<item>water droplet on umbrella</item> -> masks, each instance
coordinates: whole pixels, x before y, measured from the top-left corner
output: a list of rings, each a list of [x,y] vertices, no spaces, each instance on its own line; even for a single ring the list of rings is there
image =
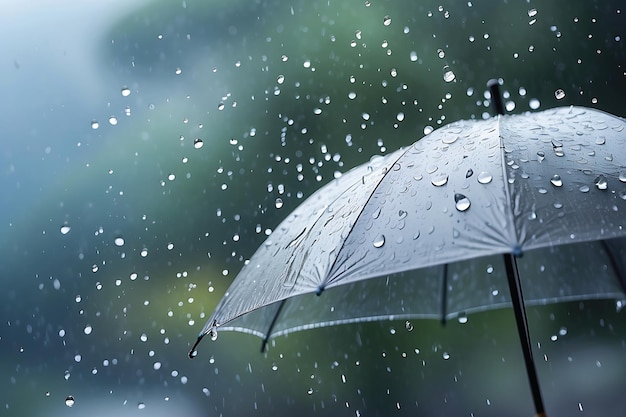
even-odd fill
[[[123,246],[125,243],[125,241],[123,237],[119,236],[114,239],[114,244],[119,247]]]
[[[126,97],[130,95],[131,93],[131,89],[125,86],[121,89],[121,95],[124,97]]]
[[[545,152],[542,151],[538,151],[537,153],[539,162],[542,162],[545,158]]]
[[[423,130],[425,136],[426,135],[431,134],[434,129],[432,126],[428,125],[426,126],[425,126]]]
[[[466,173],[466,178],[468,178],[472,176],[473,175],[473,171],[472,169],[468,169],[468,171]]]
[[[202,139],[196,138],[194,141],[194,148],[199,149],[203,147],[203,143]]]
[[[439,187],[443,186],[443,185],[447,184],[448,180],[448,175],[446,174],[441,174],[431,178],[431,182],[434,186]]]
[[[413,326],[411,322],[407,320],[405,323],[405,327],[407,331],[412,331],[414,327]]]
[[[110,116],[108,120],[110,124],[114,126],[117,125],[118,121],[116,117],[114,116]]]
[[[65,224],[60,228],[60,231],[63,236],[64,235],[68,234],[70,232],[71,228],[69,225]]]
[[[589,186],[585,185],[579,187],[579,191],[583,192],[584,193],[590,192],[588,191],[590,190]]]
[[[596,138],[595,143],[598,145],[604,145],[606,142],[606,138],[603,136],[599,136],[601,137]]]
[[[99,123],[97,121],[93,120],[91,123],[91,128],[95,130],[99,128]]]
[[[210,338],[210,340],[215,341],[216,341],[218,337],[218,333],[216,328],[214,327],[210,329],[208,334]]]
[[[387,16],[384,17],[383,23],[385,26],[389,26],[390,25],[392,21],[391,17],[387,15]]]
[[[457,210],[463,212],[469,209],[470,205],[470,201],[465,195],[457,193],[454,197],[455,201],[455,206]]]
[[[282,208],[284,204],[283,200],[281,198],[277,198],[275,201],[275,207],[278,209]]]
[[[564,90],[560,89],[557,89],[555,92],[555,96],[557,100],[560,100],[564,98],[566,94],[565,94]]]
[[[619,175],[619,180],[622,182],[626,183],[626,171],[622,171]]]
[[[377,236],[372,243],[375,248],[381,248],[385,243],[385,236],[382,234],[381,234]]]
[[[414,240],[418,239],[420,236],[420,231],[418,230],[414,233],[413,240]]]
[[[599,175],[594,181],[595,185],[598,190],[606,190],[608,187],[608,183],[606,177],[603,175]]]
[[[557,187],[561,187],[563,184],[561,177],[559,175],[555,174],[551,179],[550,181],[552,184],[553,185]]]
[[[381,213],[381,209],[379,206],[372,214],[372,218],[374,219],[378,219]]]
[[[403,210],[399,210],[398,215],[400,220],[401,220],[405,218],[406,218],[407,214],[407,212]]]
[[[70,395],[66,397],[65,401],[65,405],[68,407],[73,407],[74,403],[75,405],[75,400],[73,396]]]
[[[491,182],[493,178],[491,174],[487,172],[484,171],[480,173],[477,178],[477,181],[482,184],[487,184]]]

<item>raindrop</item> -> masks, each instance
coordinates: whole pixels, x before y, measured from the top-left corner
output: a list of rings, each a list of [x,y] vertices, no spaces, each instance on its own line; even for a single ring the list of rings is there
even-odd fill
[[[480,184],[487,184],[491,182],[493,178],[491,174],[487,172],[483,171],[478,175],[477,180]]]
[[[606,190],[608,187],[608,183],[606,177],[603,175],[599,175],[594,181],[595,185],[598,190]]]
[[[537,110],[540,106],[540,102],[538,99],[534,98],[531,98],[529,102],[529,107],[533,110]]]
[[[224,109],[225,106],[224,103],[219,103],[218,106],[218,110],[220,110],[220,111]]]
[[[137,406],[138,409],[140,410],[145,409],[146,406],[145,403],[141,402],[139,402]]]
[[[468,322],[468,318],[466,313],[464,312],[459,313],[459,314],[457,319],[460,324],[464,324]]]
[[[564,90],[560,89],[557,89],[554,94],[557,100],[560,100],[564,98],[566,94],[565,94]]]
[[[114,244],[119,247],[123,246],[125,243],[125,241],[123,237],[122,237],[119,236],[114,239]]]
[[[196,138],[194,141],[194,148],[199,149],[203,147],[203,143],[202,139]]]
[[[415,51],[411,51],[410,54],[410,58],[411,62],[414,62],[418,60],[418,57],[416,52]]]
[[[391,21],[391,17],[387,15],[387,16],[384,17],[383,23],[385,26],[389,26],[390,25],[392,20]]]
[[[411,322],[407,320],[405,323],[405,327],[407,331],[412,331],[414,327],[413,326]]]
[[[561,177],[557,174],[556,174],[551,178],[550,182],[553,183],[551,184],[557,187],[561,187],[563,184]]]
[[[348,98],[352,100],[356,98],[357,96],[358,95],[354,92],[349,92],[348,94]]]
[[[626,171],[621,171],[623,172],[620,172],[619,176],[619,180],[622,182],[626,183]]]
[[[91,325],[87,325],[84,329],[84,334],[86,335],[90,335],[92,332],[92,327]]]
[[[69,233],[71,229],[72,228],[68,225],[66,224],[62,226],[61,225],[60,231],[62,235],[65,235]]]
[[[432,126],[428,125],[426,126],[425,126],[423,130],[425,136],[433,132],[434,128]]]
[[[406,115],[402,112],[399,112],[396,117],[399,122],[400,120],[400,122],[404,120],[405,116]]]
[[[600,145],[604,145],[606,142],[606,138],[603,136],[601,136],[597,138],[596,137],[595,144]]]
[[[126,97],[130,95],[131,93],[131,89],[125,86],[121,88],[121,95],[124,97]]]
[[[444,185],[447,184],[448,180],[448,175],[446,174],[441,174],[434,176],[431,178],[431,182],[434,186],[439,187]]]
[[[277,77],[277,83],[279,84],[283,84],[285,78],[282,74]]]
[[[94,129],[94,130],[99,128],[99,123],[97,121],[93,120],[91,123],[91,128]]]
[[[382,234],[381,234],[377,236],[372,243],[375,248],[381,248],[385,243],[385,236]]]
[[[448,360],[450,358],[450,354],[447,352],[443,352],[442,356],[444,360]]]
[[[284,203],[283,204],[283,200],[281,198],[277,198],[275,201],[275,207],[278,209],[282,208]]]
[[[73,396],[70,395],[66,397],[65,401],[65,405],[68,407],[73,407],[74,403],[75,405],[75,400]]]
[[[579,187],[579,191],[585,193],[589,192],[590,189],[589,186],[585,185]]]
[[[438,57],[442,59],[445,57],[445,53],[442,49],[438,49],[437,52]]]
[[[208,333],[210,338],[212,341],[216,341],[218,337],[218,333],[216,328],[211,328]]]
[[[443,67],[443,77],[444,81],[448,83],[453,81],[455,80],[455,76],[454,72],[450,69],[450,67],[446,65],[446,66]]]
[[[116,117],[114,116],[110,116],[108,120],[110,124],[114,126],[117,125],[118,121]]]
[[[466,173],[466,178],[468,178],[472,176],[473,175],[473,171],[472,169],[468,169],[468,171]]]
[[[470,201],[465,195],[457,193],[454,197],[455,201],[455,206],[457,210],[463,212],[469,209],[470,205]]]

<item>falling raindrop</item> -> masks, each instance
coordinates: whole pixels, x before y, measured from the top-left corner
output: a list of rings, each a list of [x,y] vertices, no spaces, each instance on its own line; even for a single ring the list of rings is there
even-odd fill
[[[119,236],[114,239],[114,244],[119,247],[123,246],[125,243],[125,241],[123,237]]]
[[[65,224],[60,228],[60,231],[63,236],[64,235],[68,234],[70,232],[71,228],[69,225]]]
[[[448,65],[447,65],[443,67],[443,77],[444,81],[448,83],[454,81],[456,76],[455,75]]]
[[[131,93],[131,89],[125,86],[121,88],[121,95],[124,97],[126,97],[130,95]]]
[[[97,121],[93,120],[91,123],[91,128],[95,130],[99,128],[99,123]]]
[[[540,106],[540,102],[538,99],[534,98],[531,98],[529,102],[529,107],[533,110],[537,110]]]
[[[491,174],[487,172],[483,171],[478,175],[477,180],[480,184],[487,184],[491,182],[493,178]]]
[[[466,196],[462,194],[456,193],[454,197],[455,201],[455,206],[457,210],[463,212],[469,209],[470,205],[470,201]]]
[[[374,240],[372,243],[375,248],[381,248],[385,243],[385,237],[383,234],[379,234]]]

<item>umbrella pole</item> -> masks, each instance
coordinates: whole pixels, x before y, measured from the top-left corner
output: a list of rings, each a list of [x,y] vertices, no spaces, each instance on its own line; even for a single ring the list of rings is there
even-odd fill
[[[532,349],[521,287],[515,254],[505,254],[504,258],[508,282],[519,336],[532,395],[536,412],[536,417],[544,417],[546,416],[537,374],[532,353]]]

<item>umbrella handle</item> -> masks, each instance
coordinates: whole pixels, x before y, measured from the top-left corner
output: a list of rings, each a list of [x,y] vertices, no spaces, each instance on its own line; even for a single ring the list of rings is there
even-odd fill
[[[521,346],[523,353],[526,370],[536,411],[536,417],[546,417],[542,396],[532,353],[532,348],[521,286],[516,257],[514,254],[504,254],[504,259],[508,282]]]

